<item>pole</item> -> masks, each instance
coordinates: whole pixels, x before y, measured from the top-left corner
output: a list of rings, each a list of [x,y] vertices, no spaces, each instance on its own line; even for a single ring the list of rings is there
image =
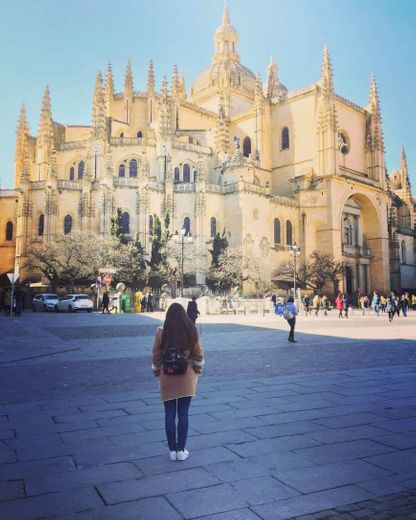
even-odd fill
[[[14,316],[13,315],[13,307],[14,293],[15,279],[15,275],[13,272],[12,287],[11,299],[10,306],[10,317]]]
[[[293,251],[294,257],[294,296],[293,294],[295,300],[296,297],[296,251]]]
[[[184,262],[184,236],[185,235],[181,234],[181,297],[183,297],[183,288],[184,282],[183,278]]]

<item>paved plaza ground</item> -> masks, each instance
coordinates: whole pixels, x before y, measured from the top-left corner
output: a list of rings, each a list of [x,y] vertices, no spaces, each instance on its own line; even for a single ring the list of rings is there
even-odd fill
[[[157,382],[150,370],[150,353],[154,332],[164,315],[47,314],[26,312],[19,318],[0,317],[0,518],[6,520],[53,518],[69,520],[180,519],[240,520],[388,518],[416,518],[416,312],[388,323],[387,316],[365,317],[356,311],[348,320],[339,320],[334,311],[327,317],[299,317],[295,345],[287,342],[287,324],[282,318],[266,315],[203,317],[198,325],[206,355],[206,369],[199,383],[199,393],[192,403],[188,447],[192,455],[185,462],[170,462],[165,439],[162,405],[159,398]]]

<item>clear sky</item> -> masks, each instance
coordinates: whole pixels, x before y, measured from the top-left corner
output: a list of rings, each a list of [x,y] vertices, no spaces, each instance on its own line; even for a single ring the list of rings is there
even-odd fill
[[[37,133],[41,101],[45,84],[50,86],[54,121],[71,124],[90,124],[92,95],[97,70],[105,71],[107,64],[111,60],[117,90],[122,90],[124,73],[128,58],[132,59],[136,91],[145,88],[148,60],[154,60],[158,84],[163,73],[170,79],[174,63],[184,68],[187,88],[199,73],[210,64],[213,51],[213,35],[222,18],[223,0],[67,0],[0,0],[0,166],[1,188],[12,187],[15,132],[20,103],[25,102],[32,135]],[[413,188],[416,196],[416,133],[413,125],[416,120],[416,44],[415,40],[416,0],[229,0],[232,24],[236,27],[240,38],[239,50],[242,63],[255,72],[260,71],[263,80],[270,54],[274,53],[282,81],[291,91],[319,79],[323,45],[328,43],[333,65],[335,89],[341,95],[360,105],[367,105],[370,77],[373,71],[377,76],[382,112],[388,170],[398,167],[401,144],[405,146]]]

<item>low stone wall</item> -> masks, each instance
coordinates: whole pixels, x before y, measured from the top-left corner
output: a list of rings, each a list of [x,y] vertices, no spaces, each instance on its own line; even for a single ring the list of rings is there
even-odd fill
[[[239,314],[249,315],[252,314],[258,314],[263,315],[274,312],[274,307],[272,302],[268,299],[250,299],[238,298],[229,300],[225,300],[221,298],[203,296],[196,300],[201,315]],[[173,302],[180,303],[186,310],[190,298],[179,298],[166,298],[163,303],[163,310],[166,310]]]

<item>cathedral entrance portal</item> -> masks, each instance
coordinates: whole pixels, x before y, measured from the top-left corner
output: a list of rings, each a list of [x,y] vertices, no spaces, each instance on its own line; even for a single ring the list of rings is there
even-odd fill
[[[346,288],[346,292],[349,296],[350,295],[353,293],[353,274],[352,270],[350,266],[346,266],[345,270]]]

